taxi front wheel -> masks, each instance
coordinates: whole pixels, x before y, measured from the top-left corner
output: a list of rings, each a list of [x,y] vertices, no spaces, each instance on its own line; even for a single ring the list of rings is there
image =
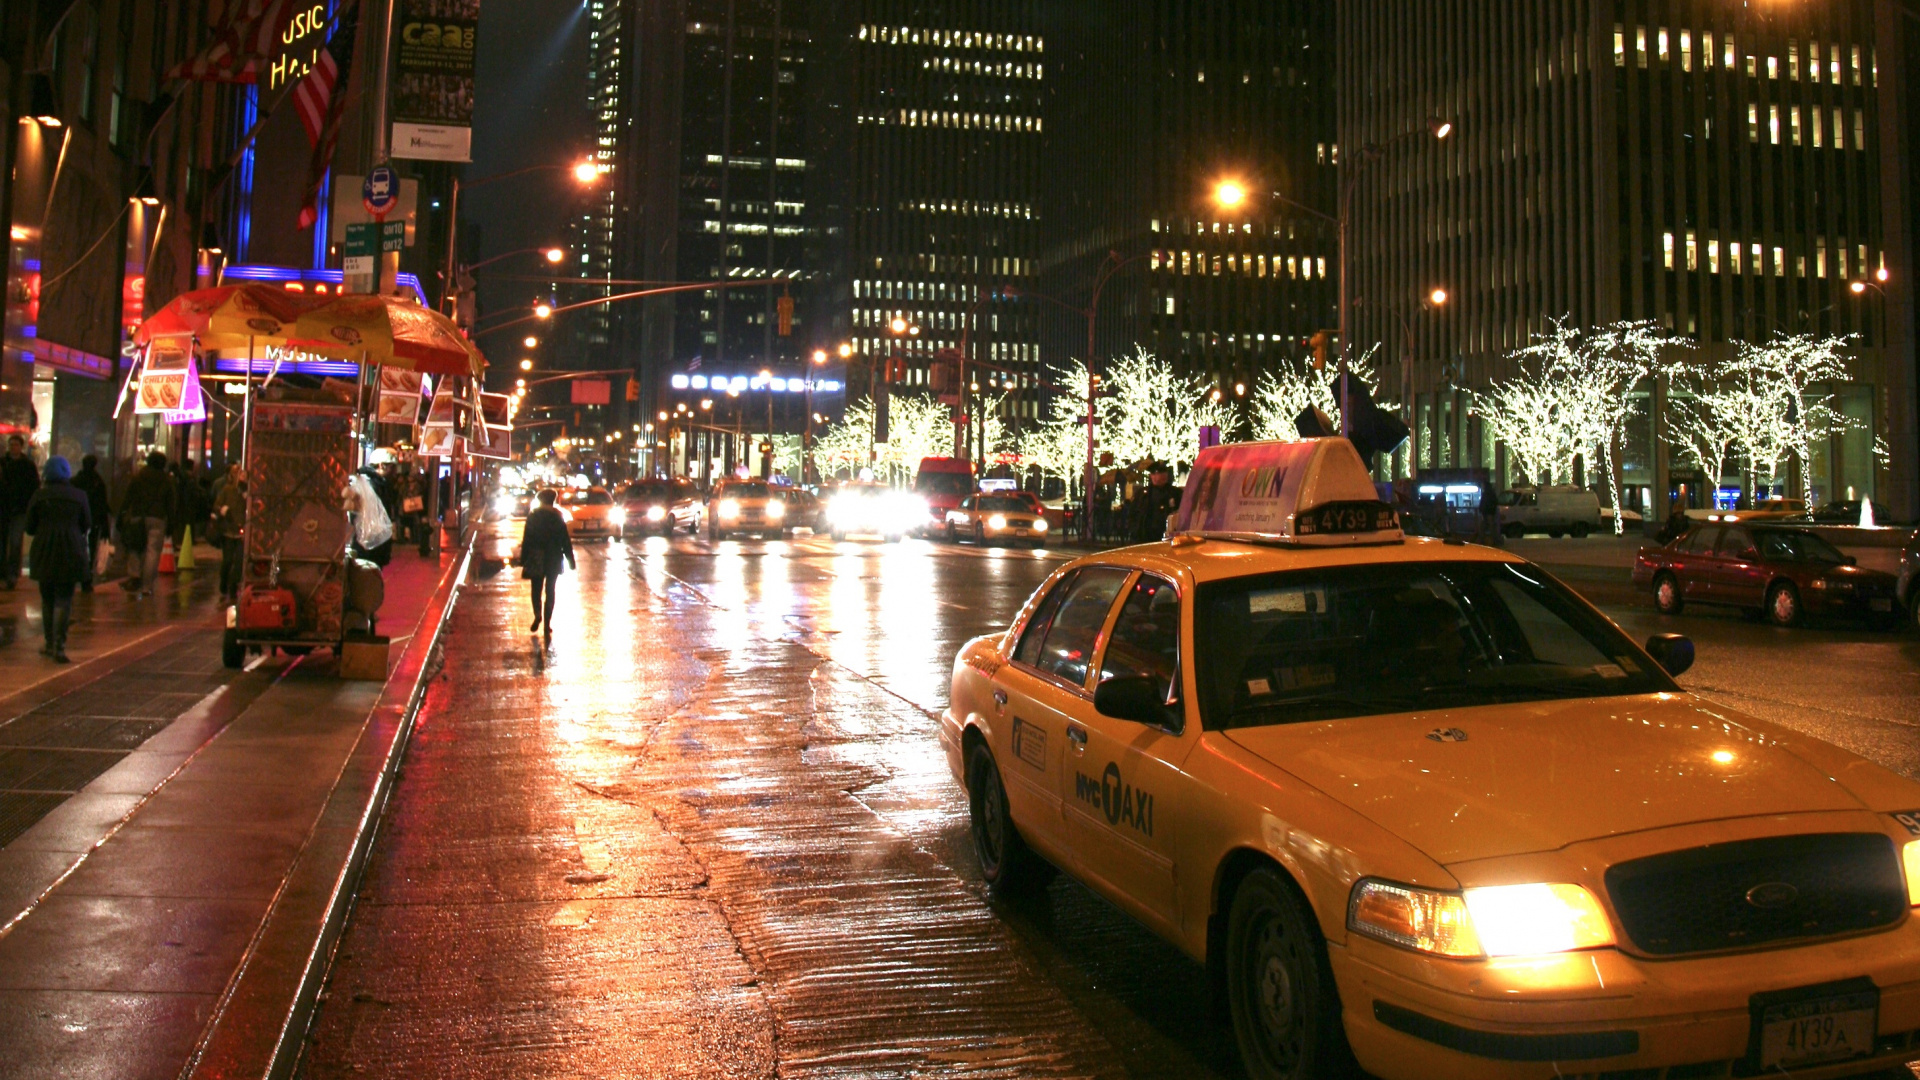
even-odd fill
[[[1310,909],[1294,887],[1277,870],[1262,868],[1251,871],[1233,894],[1226,936],[1226,967],[1228,1002],[1237,1045],[1248,1075],[1259,1080],[1306,1080],[1352,1074],[1355,1068],[1341,1023],[1339,1002],[1323,939]]]
[[[1057,872],[1052,866],[1029,849],[1012,821],[1003,785],[991,753],[984,744],[975,746],[969,757],[968,784],[972,838],[983,876],[989,886],[997,892],[1011,894],[1035,892],[1045,887]]]

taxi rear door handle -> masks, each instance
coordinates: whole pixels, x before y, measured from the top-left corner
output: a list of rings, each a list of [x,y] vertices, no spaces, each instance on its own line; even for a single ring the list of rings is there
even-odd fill
[[[1088,738],[1086,730],[1082,727],[1070,724],[1067,728],[1066,734],[1070,742],[1074,744],[1075,752],[1084,752]]]

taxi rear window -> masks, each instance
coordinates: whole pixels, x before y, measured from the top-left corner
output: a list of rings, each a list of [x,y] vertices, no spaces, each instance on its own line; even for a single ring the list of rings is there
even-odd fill
[[[1196,611],[1197,665],[1203,724],[1218,729],[1516,702],[1671,691],[1677,687],[1635,644],[1551,579],[1531,568],[1505,562],[1384,564],[1246,577],[1207,584],[1199,590]]]

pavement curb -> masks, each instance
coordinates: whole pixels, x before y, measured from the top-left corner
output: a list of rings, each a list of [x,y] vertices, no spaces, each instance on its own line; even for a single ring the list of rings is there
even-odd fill
[[[180,1078],[254,1076],[274,1079],[292,1076],[373,848],[389,794],[394,786],[429,679],[429,668],[473,560],[471,542],[448,564],[399,660],[387,680],[333,786],[309,844],[291,870],[237,974],[202,1035],[197,1051],[180,1072]]]

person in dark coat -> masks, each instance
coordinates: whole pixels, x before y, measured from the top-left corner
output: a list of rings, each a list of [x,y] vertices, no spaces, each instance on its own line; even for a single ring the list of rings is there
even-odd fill
[[[98,471],[98,458],[90,454],[83,457],[81,470],[74,476],[73,486],[87,497],[90,520],[87,573],[81,584],[82,591],[92,592],[95,582],[94,568],[97,564],[98,553],[110,530],[111,510],[108,490],[105,480]]]
[[[550,641],[552,636],[551,622],[558,580],[565,566],[578,569],[566,521],[554,505],[557,493],[548,487],[538,493],[539,506],[528,514],[523,532],[522,555],[523,576],[531,582],[531,598],[534,611],[533,631],[538,632],[545,626],[545,638]]]
[[[138,597],[151,595],[157,580],[159,561],[170,522],[177,513],[177,492],[173,477],[169,474],[166,456],[156,451],[148,455],[145,465],[132,479],[122,500],[121,517],[122,539],[130,552],[139,551],[141,555],[140,572],[136,577],[130,565],[129,575],[123,586]]]
[[[26,513],[30,501],[40,485],[40,476],[30,456],[25,453],[25,441],[21,436],[10,436],[5,457],[0,459],[0,549],[0,586],[9,591],[14,590],[21,571]]]
[[[71,467],[63,456],[50,457],[43,469],[44,484],[33,494],[24,516],[25,529],[33,536],[30,555],[32,577],[40,586],[45,643],[42,653],[63,664],[69,662],[65,647],[75,588],[86,576],[91,566],[88,545],[91,520],[87,496],[70,483]]]
[[[242,575],[247,482],[241,465],[233,464],[217,487],[208,538],[221,548],[220,599],[222,603],[235,603]]]

